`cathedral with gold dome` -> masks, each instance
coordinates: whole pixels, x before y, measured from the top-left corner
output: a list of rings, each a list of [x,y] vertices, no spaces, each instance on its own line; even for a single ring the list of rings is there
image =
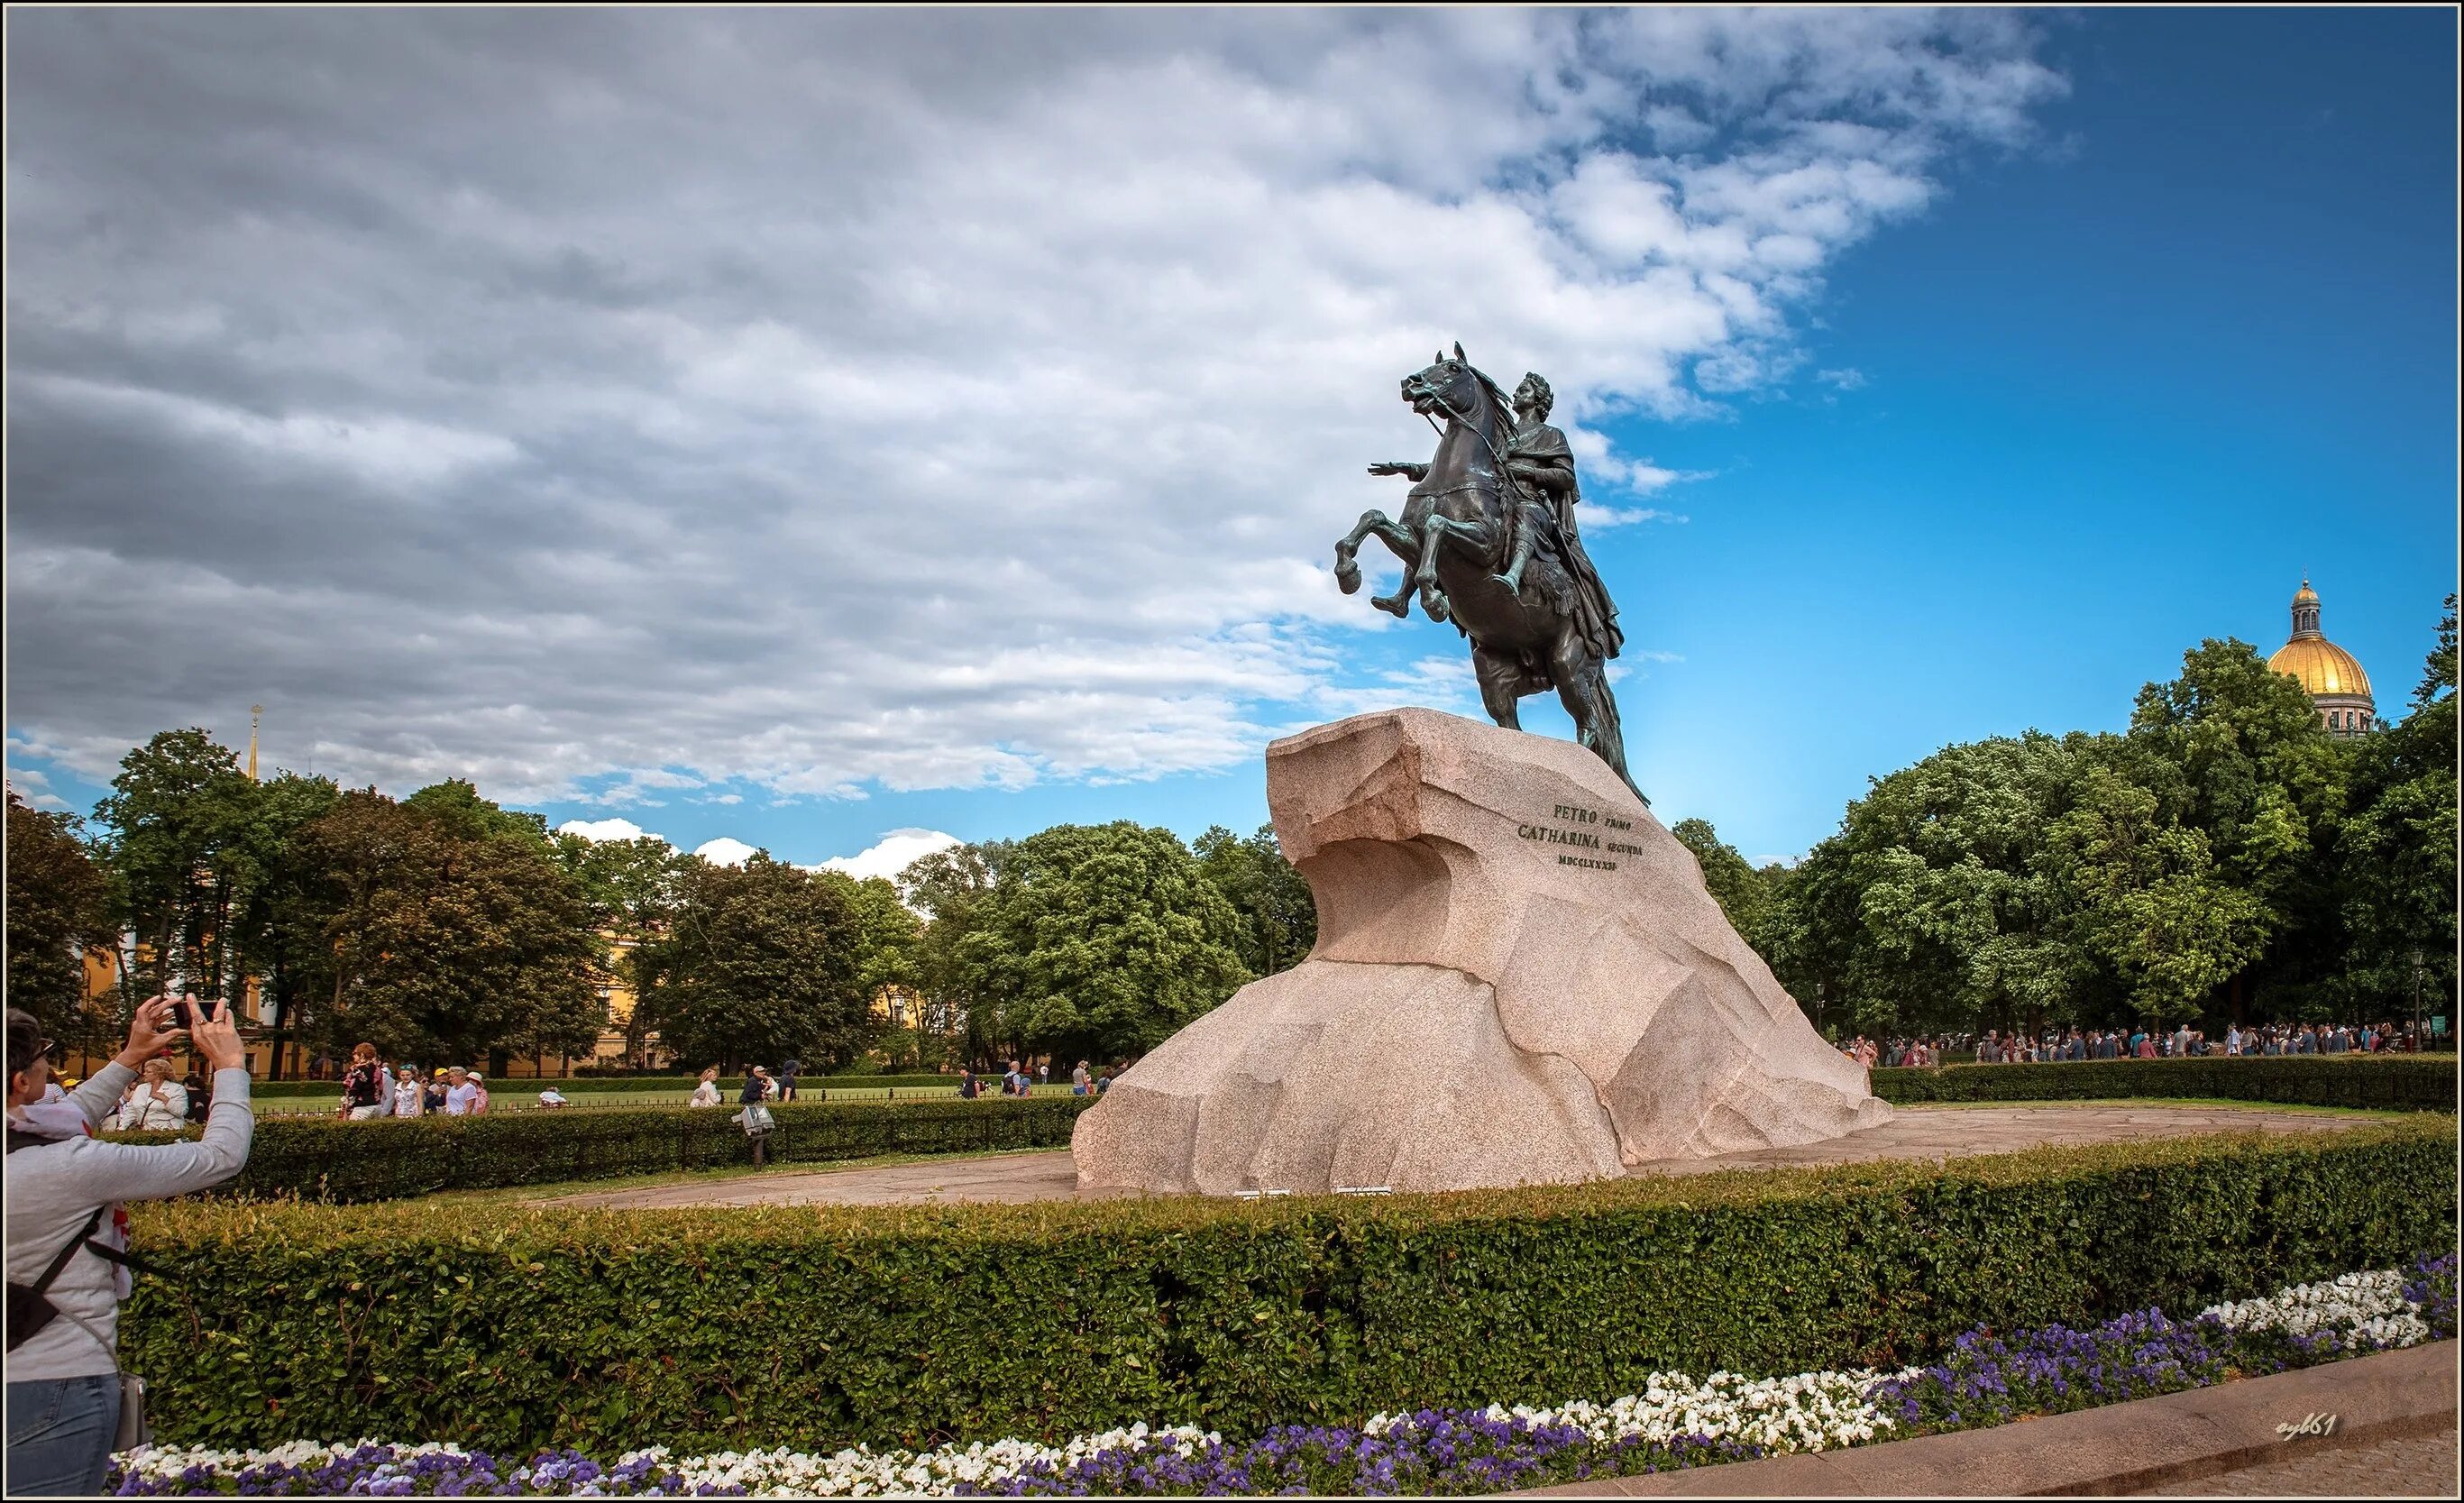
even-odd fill
[[[2364,735],[2375,727],[2374,704],[2367,675],[2352,654],[2325,638],[2321,628],[2321,601],[2305,577],[2291,605],[2292,630],[2289,640],[2269,658],[2270,669],[2296,676],[2310,696],[2330,735]]]

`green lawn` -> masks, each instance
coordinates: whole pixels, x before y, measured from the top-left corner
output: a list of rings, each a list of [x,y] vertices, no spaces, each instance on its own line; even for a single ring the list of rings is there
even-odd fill
[[[692,1083],[641,1091],[569,1093],[566,1111],[579,1112],[613,1107],[686,1106],[692,1093]],[[956,1077],[949,1086],[928,1090],[910,1088],[877,1089],[830,1087],[826,1092],[810,1086],[800,1088],[800,1102],[874,1101],[957,1098]],[[508,1079],[490,1082],[491,1115],[539,1109],[538,1093],[556,1081],[552,1079]],[[272,1097],[255,1100],[257,1116],[333,1116],[340,1088],[333,1097]],[[1067,1081],[1036,1086],[1032,1094],[1041,1096],[1070,1094]],[[986,1084],[985,1098],[1000,1100],[998,1077]],[[722,1100],[731,1111],[737,1104],[734,1094],[722,1092]]]
[[[1958,1102],[1918,1102],[1894,1105],[1894,1112],[1918,1112],[1995,1109],[2058,1110],[2080,1107],[2175,1108],[2224,1108],[2241,1111],[2369,1118],[2409,1116],[2414,1114],[2398,1111],[2263,1102],[2233,1098],[2191,1097],[2128,1097],[2115,1098],[2044,1100],[1988,1100]]]

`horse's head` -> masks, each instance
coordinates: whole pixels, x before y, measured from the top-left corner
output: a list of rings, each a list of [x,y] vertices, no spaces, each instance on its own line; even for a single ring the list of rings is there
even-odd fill
[[[1459,342],[1450,357],[1441,351],[1432,365],[1401,380],[1401,398],[1420,415],[1466,419],[1481,406],[1488,381],[1470,365]]]

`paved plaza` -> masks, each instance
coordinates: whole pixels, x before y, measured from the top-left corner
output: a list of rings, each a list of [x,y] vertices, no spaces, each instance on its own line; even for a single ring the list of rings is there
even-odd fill
[[[2459,1438],[2453,1429],[2442,1435],[2402,1438],[2336,1448],[2320,1448],[2209,1477],[2151,1489],[2134,1495],[2191,1497],[2382,1497],[2453,1496],[2459,1474]]]
[[[1902,1108],[1888,1123],[1818,1144],[1641,1165],[1632,1174],[1693,1175],[1738,1167],[1837,1164],[1904,1159],[1939,1160],[2052,1145],[2080,1145],[2234,1131],[2294,1133],[2348,1128],[2367,1118],[2255,1110],[2146,1104],[2127,1106],[2042,1106]],[[818,1204],[859,1205],[936,1203],[1012,1203],[1098,1197],[1106,1192],[1080,1193],[1070,1155],[1062,1150],[850,1169],[815,1168],[553,1198],[544,1204],[577,1207],[618,1208]]]

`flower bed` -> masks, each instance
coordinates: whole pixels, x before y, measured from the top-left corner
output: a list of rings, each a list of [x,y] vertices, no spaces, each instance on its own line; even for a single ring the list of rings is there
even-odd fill
[[[2041,1149],[1937,1165],[1905,1161],[1454,1194],[1222,1201],[1177,1197],[1004,1205],[811,1206],[614,1211],[424,1202],[344,1207],[192,1200],[132,1208],[135,1249],[168,1275],[141,1281],[120,1325],[122,1360],[149,1383],[158,1434],[177,1443],[258,1448],[320,1434],[409,1436],[513,1454],[571,1446],[602,1457],[657,1440],[688,1451],[867,1444],[924,1449],[956,1438],[1094,1434],[1160,1415],[1242,1436],[1398,1406],[1439,1409],[1637,1392],[1650,1373],[1889,1369],[1941,1359],[1963,1332],[2106,1319],[2150,1303],[2188,1310],[2453,1246],[2454,1120],[2426,1114],[2321,1132]]]
[[[824,1456],[782,1449],[676,1458],[658,1447],[602,1463],[575,1451],[546,1451],[519,1463],[447,1446],[288,1446],[262,1452],[145,1448],[122,1457],[115,1482],[121,1494],[352,1494],[768,1495],[1414,1494],[1480,1492],[1858,1445],[2152,1396],[2455,1335],[2456,1260],[2452,1252],[2399,1271],[2358,1273],[2213,1307],[2184,1322],[2148,1308],[2082,1330],[2057,1325],[2004,1336],[1979,1330],[1960,1337],[1947,1361],[1893,1373],[1821,1371],[1774,1380],[1655,1374],[1639,1392],[1601,1404],[1577,1400],[1551,1408],[1427,1409],[1373,1416],[1356,1426],[1279,1426],[1243,1444],[1188,1426],[1118,1429],[1050,1446],[1014,1439],[917,1452],[852,1448]]]

